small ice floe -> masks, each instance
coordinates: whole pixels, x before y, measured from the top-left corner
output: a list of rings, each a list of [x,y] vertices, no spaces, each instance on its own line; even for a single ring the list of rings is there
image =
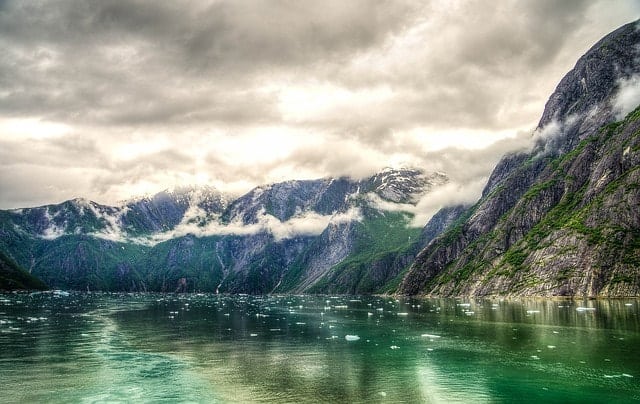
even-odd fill
[[[348,341],[356,341],[360,340],[360,337],[356,335],[345,335],[345,340]]]
[[[547,348],[550,349],[554,349],[557,347],[553,345],[547,345]]]
[[[399,346],[393,345],[389,347],[391,348],[389,349],[395,350],[400,348]]]
[[[367,315],[369,316],[373,316],[373,313],[372,312],[368,312]]]
[[[441,338],[441,336],[432,334],[422,334],[421,336],[423,337],[432,339]]]
[[[259,335],[256,333],[252,333],[251,332],[250,337],[256,337]]]
[[[297,322],[294,324],[299,325],[306,325],[306,323],[304,322]]]
[[[553,334],[559,334],[559,331],[553,331]]]
[[[376,308],[377,311],[381,311],[381,312],[385,309],[381,308]]]
[[[396,314],[399,316],[408,316],[408,313],[406,312],[401,312]]]
[[[576,311],[581,312],[591,311],[595,311],[596,309],[592,307],[585,307],[581,306],[576,308]]]

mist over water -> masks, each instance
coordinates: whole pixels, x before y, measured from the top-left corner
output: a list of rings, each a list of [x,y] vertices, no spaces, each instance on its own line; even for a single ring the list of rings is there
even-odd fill
[[[3,383],[0,402],[209,402],[231,403],[264,402],[525,402],[627,402],[640,400],[640,363],[636,360],[640,338],[639,303],[636,299],[582,301],[512,300],[397,299],[384,297],[308,296],[245,296],[76,293],[0,294],[0,379]]]

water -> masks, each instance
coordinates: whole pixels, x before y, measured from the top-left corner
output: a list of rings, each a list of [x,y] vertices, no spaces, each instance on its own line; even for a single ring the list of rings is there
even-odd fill
[[[377,297],[322,297],[300,296],[264,297],[199,295],[46,293],[38,294],[0,294],[0,402],[155,402],[204,402],[237,403],[264,402],[429,402],[640,402],[640,340],[639,301],[634,299],[582,301],[525,300],[517,301],[481,300],[400,300]]]

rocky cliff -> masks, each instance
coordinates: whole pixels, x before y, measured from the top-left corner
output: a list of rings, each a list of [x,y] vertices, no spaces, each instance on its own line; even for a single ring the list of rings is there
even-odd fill
[[[399,293],[410,295],[465,295],[616,296],[637,295],[640,291],[640,225],[638,210],[640,194],[638,173],[639,153],[639,115],[637,110],[624,117],[634,105],[629,102],[637,99],[640,68],[640,32],[637,22],[622,27],[608,35],[591,48],[561,81],[547,103],[534,138],[531,152],[507,156],[495,168],[479,202],[461,215],[458,221],[420,252],[398,289]]]

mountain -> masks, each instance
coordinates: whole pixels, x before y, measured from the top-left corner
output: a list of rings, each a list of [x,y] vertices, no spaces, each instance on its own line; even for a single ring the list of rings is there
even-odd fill
[[[13,290],[46,290],[47,286],[41,281],[16,264],[13,260],[1,251],[0,252],[0,291]]]
[[[125,202],[119,206],[105,206],[80,198],[59,204],[0,212],[0,250],[56,288],[143,291],[203,291],[236,293],[305,292],[328,293],[372,293],[380,290],[408,267],[415,255],[437,232],[442,230],[446,221],[421,235],[421,229],[412,223],[413,211],[420,199],[428,196],[431,190],[447,182],[447,177],[440,173],[427,174],[417,169],[387,169],[371,177],[360,180],[345,178],[291,181],[257,187],[241,197],[234,199],[211,188],[186,188]]]
[[[638,22],[633,22],[611,33],[594,45],[561,81],[547,103],[535,134],[535,144],[530,152],[505,156],[494,170],[479,202],[464,212],[455,223],[420,252],[397,290],[400,294],[452,296],[458,295],[613,296],[639,295],[640,291],[640,180],[640,112],[636,109],[640,95],[640,31]]]

